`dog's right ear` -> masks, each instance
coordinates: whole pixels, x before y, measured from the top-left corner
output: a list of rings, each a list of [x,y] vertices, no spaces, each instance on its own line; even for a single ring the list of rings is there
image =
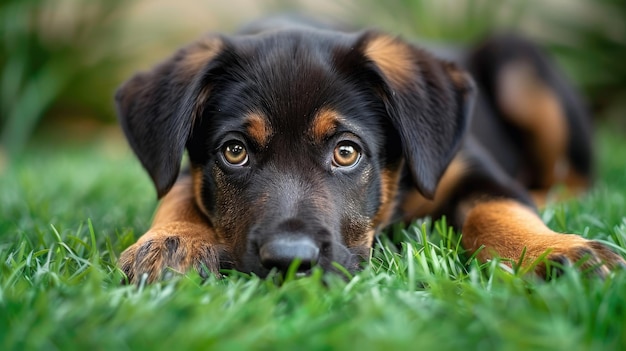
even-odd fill
[[[403,155],[415,186],[426,198],[433,199],[440,179],[460,147],[468,126],[476,93],[475,84],[469,74],[455,64],[438,59],[427,52],[404,40],[381,33],[370,31],[362,34],[356,44],[357,52],[362,54],[360,63],[352,64],[351,69],[355,67],[366,67],[360,73],[366,83],[373,87],[384,103],[390,120],[398,133]],[[366,77],[363,72],[375,72]]]
[[[136,74],[119,88],[115,97],[120,122],[130,145],[153,180],[159,199],[171,189],[178,175],[185,146],[189,137],[195,118],[201,114],[202,103],[208,97],[210,86],[207,73],[211,63],[222,50],[224,40],[215,36],[207,36],[178,51],[173,56],[150,71]]]

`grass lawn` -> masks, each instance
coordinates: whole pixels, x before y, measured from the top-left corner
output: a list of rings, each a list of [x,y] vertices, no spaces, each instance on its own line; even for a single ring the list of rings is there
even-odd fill
[[[160,350],[255,349],[266,350],[335,349],[358,350],[605,350],[626,348],[626,272],[618,272],[602,281],[571,271],[562,278],[545,282],[507,271],[493,262],[482,266],[467,257],[458,246],[458,237],[441,222],[421,221],[405,229],[395,226],[391,237],[406,239],[406,243],[384,238],[375,249],[372,265],[348,281],[319,274],[299,279],[288,279],[282,284],[234,273],[222,280],[211,279],[203,284],[195,274],[141,288],[119,285],[122,276],[115,266],[119,253],[147,229],[156,201],[150,180],[127,149],[98,141],[75,145],[47,141],[32,146],[0,175],[0,350]],[[541,215],[557,231],[572,231],[610,243],[622,256],[626,256],[626,142],[621,134],[604,127],[598,140],[599,168],[597,185],[586,198],[549,206]]]

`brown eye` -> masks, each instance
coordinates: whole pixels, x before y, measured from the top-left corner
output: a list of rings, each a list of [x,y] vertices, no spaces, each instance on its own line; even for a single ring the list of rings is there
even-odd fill
[[[248,161],[248,155],[247,151],[245,147],[242,143],[238,142],[234,142],[227,144],[223,151],[223,155],[225,160],[232,165],[241,166],[245,165]]]
[[[359,161],[361,154],[359,149],[354,143],[350,142],[340,142],[335,148],[333,154],[333,165],[337,167],[350,167],[355,165]]]

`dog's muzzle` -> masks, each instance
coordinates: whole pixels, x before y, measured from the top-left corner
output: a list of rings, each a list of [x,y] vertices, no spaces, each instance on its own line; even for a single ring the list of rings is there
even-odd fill
[[[272,271],[286,273],[292,268],[296,274],[309,274],[313,268],[318,267],[327,272],[343,272],[343,270],[337,270],[335,266],[339,265],[351,272],[355,272],[360,268],[360,264],[367,256],[368,248],[348,248],[329,230],[324,227],[308,225],[303,221],[291,219],[276,226],[268,225],[258,225],[249,235],[246,251],[237,261],[236,269],[245,272],[251,272],[263,278]]]

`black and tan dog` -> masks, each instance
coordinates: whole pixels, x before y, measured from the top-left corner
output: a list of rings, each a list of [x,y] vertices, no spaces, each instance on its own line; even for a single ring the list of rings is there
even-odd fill
[[[548,251],[548,258],[561,262],[587,259],[584,265],[602,276],[614,267],[624,265],[624,260],[600,243],[551,231],[538,217],[533,199],[541,199],[552,185],[562,182],[574,190],[584,189],[590,182],[592,162],[589,120],[577,95],[536,47],[516,37],[492,38],[459,59],[460,65],[439,59],[406,41],[377,31],[350,33],[305,26],[264,26],[233,36],[209,35],[182,49],[149,72],[137,74],[120,89],[116,96],[121,123],[131,146],[154,181],[161,202],[151,229],[121,255],[120,265],[130,282],[158,280],[167,269],[183,272],[195,268],[203,274],[229,268],[264,276],[272,269],[284,270],[297,258],[302,272],[315,265],[333,271],[333,261],[354,272],[369,255],[375,235],[390,222],[430,215],[446,215],[461,232],[465,249],[484,261],[496,256],[530,263]],[[184,149],[189,153],[190,169],[179,175]],[[536,269],[542,275],[543,264]]]

